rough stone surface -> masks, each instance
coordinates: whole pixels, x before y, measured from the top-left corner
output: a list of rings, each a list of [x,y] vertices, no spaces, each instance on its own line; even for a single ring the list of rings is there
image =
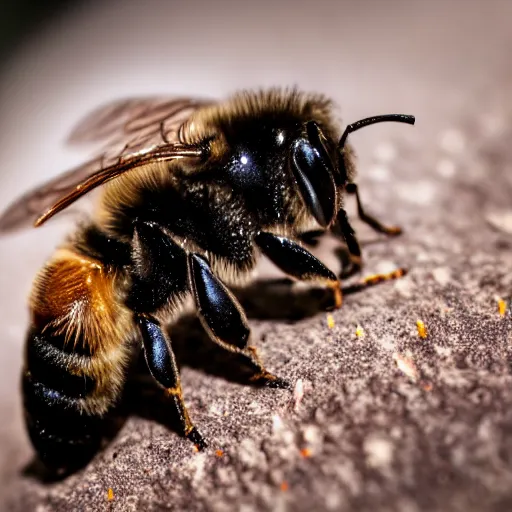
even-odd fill
[[[127,510],[248,511],[257,510],[497,511],[512,510],[512,378],[510,371],[512,332],[512,243],[510,223],[512,212],[512,115],[511,80],[496,72],[482,89],[469,83],[457,92],[447,87],[446,97],[440,98],[436,76],[424,76],[422,88],[412,92],[406,109],[427,116],[429,126],[395,131],[392,138],[376,138],[373,153],[370,144],[362,144],[361,193],[367,208],[381,218],[402,224],[406,234],[389,241],[355,220],[363,245],[366,275],[403,266],[410,270],[407,277],[346,296],[343,308],[333,313],[331,327],[322,306],[326,298],[319,291],[259,282],[240,293],[250,317],[255,343],[270,370],[292,382],[292,390],[257,389],[242,382],[233,361],[205,340],[194,318],[182,318],[172,331],[182,369],[183,387],[192,416],[210,442],[210,449],[198,454],[164,422],[165,414],[144,374],[135,379],[129,390],[125,407],[131,414],[111,443],[82,471],[60,482],[42,482],[21,429],[19,399],[2,379],[2,406],[6,420],[0,431],[1,448],[0,487],[3,509],[13,511]],[[5,372],[14,386],[19,349],[12,340],[1,349]],[[467,99],[435,122],[428,113],[436,101],[448,109],[458,92]],[[22,339],[25,318],[15,312],[16,323],[4,318],[9,340]],[[495,23],[467,9],[495,39],[496,49],[505,57]],[[335,269],[335,244],[328,240],[317,252]],[[22,310],[22,299],[8,306],[9,293],[2,293],[2,301],[13,311]],[[504,17],[505,3],[494,2],[496,20]],[[419,337],[416,320],[424,321],[428,337]],[[32,272],[43,256],[26,256]],[[504,316],[499,315],[498,299],[508,303]],[[16,244],[11,251],[33,247],[29,241]],[[446,14],[456,26],[459,17]]]

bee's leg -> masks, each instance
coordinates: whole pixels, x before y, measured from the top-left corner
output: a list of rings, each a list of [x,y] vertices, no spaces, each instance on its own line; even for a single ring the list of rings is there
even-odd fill
[[[359,194],[358,188],[357,184],[353,183],[348,183],[345,189],[347,193],[355,195],[357,204],[359,218],[373,229],[378,232],[383,233],[389,236],[396,236],[402,234],[402,229],[397,226],[387,226],[382,223],[372,216],[366,213],[363,208]]]
[[[149,369],[152,375],[155,379],[165,390],[166,395],[173,404],[176,410],[185,436],[194,443],[201,449],[207,448],[207,444],[197,429],[193,424],[188,413],[183,397],[180,379],[179,372],[169,338],[163,332],[158,321],[148,315],[136,315],[135,320],[141,333],[143,341],[146,361]]]
[[[343,268],[340,274],[340,279],[348,278],[361,270],[362,266],[362,258],[360,245],[354,230],[349,222],[346,212],[342,207],[337,214],[337,220],[333,228],[333,233],[344,239],[345,243],[346,243],[349,255],[349,260],[347,268]]]
[[[294,242],[286,238],[267,232],[260,232],[255,238],[256,243],[267,257],[273,261],[281,270],[290,276],[298,280],[305,281],[316,281],[324,284],[333,291],[334,307],[339,308],[342,304],[342,295],[340,282],[334,273],[325,266],[322,262],[301,246]]]
[[[349,222],[347,215],[344,209],[340,209],[337,216],[337,221],[334,228],[335,232],[345,240],[349,253],[350,260],[349,267],[343,270],[340,277],[345,278],[349,277],[361,270],[362,266],[361,249],[355,233]],[[401,277],[406,274],[406,269],[400,268],[387,274],[377,274],[366,277],[363,281],[349,288],[349,292],[358,291],[369,286],[372,286],[381,282]]]
[[[290,386],[286,381],[275,376],[266,370],[257,355],[255,347],[248,346],[250,331],[244,311],[234,296],[227,288],[213,273],[207,261],[202,257],[196,254],[189,254],[189,264],[192,286],[199,317],[208,334],[213,341],[223,348],[239,356],[243,364],[248,367],[252,375],[250,381],[271,387],[286,388]]]
[[[188,290],[187,259],[185,251],[161,230],[156,224],[137,222],[134,227],[134,236],[132,242],[132,264],[130,269],[131,285],[125,301],[134,314],[134,318],[142,337],[147,365],[153,377],[163,387],[165,395],[177,411],[184,435],[199,447],[205,446],[204,440],[192,423],[189,416],[183,399],[179,373],[170,340],[162,330],[158,321],[152,314],[164,307],[172,299],[178,302],[185,296]]]
[[[132,264],[130,269],[131,285],[125,301],[129,308],[136,313],[145,314],[151,314],[166,306],[171,298],[176,304],[187,295],[188,289],[187,256],[182,247],[165,234],[158,225],[145,222],[136,222],[134,228],[134,235],[132,241]]]

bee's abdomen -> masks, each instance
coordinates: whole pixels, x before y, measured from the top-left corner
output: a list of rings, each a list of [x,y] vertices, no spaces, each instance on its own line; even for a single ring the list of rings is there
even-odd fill
[[[54,469],[69,469],[83,465],[94,455],[101,441],[101,416],[84,410],[84,405],[94,393],[97,381],[79,369],[87,368],[87,360],[91,356],[68,353],[64,349],[62,336],[39,332],[32,330],[28,336],[26,351],[26,365],[23,372],[23,386],[25,417],[29,436],[41,459],[48,466]]]
[[[96,452],[102,440],[105,416],[118,399],[124,382],[124,372],[129,354],[128,340],[131,330],[131,314],[117,299],[114,273],[97,261],[71,250],[58,251],[38,276],[31,299],[32,325],[27,338],[25,367],[23,371],[23,391],[26,423],[30,438],[42,461],[51,469],[67,471],[84,465]]]

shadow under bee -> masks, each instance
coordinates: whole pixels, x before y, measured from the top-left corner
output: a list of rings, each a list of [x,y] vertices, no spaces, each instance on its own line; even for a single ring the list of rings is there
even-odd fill
[[[293,321],[313,316],[333,306],[333,297],[331,293],[322,288],[309,287],[305,288],[297,287],[294,281],[284,279],[258,280],[247,287],[233,291],[251,319]],[[136,356],[130,369],[122,400],[105,418],[102,448],[106,446],[116,437],[128,418],[133,415],[159,423],[171,431],[182,435],[179,418],[169,407],[162,390],[151,377],[144,360],[143,350]],[[245,368],[238,359],[236,354],[228,352],[211,342],[195,314],[188,314],[180,317],[174,324],[169,326],[169,333],[179,366],[187,366],[236,383],[261,387],[250,380],[252,373],[250,368]],[[71,473],[57,474],[49,472],[38,459],[34,458],[23,470],[24,475],[47,484],[63,479]],[[343,292],[346,295],[359,291],[360,285],[344,287]]]
[[[333,303],[333,296],[323,288],[297,288],[292,280],[280,279],[256,281],[246,288],[234,291],[250,319],[276,319],[293,321],[312,316],[330,307]],[[179,419],[169,405],[161,389],[149,374],[142,349],[134,358],[120,403],[105,418],[103,435],[104,439],[100,450],[113,441],[129,417],[135,415],[161,424],[169,430],[182,435]],[[259,386],[249,380],[253,373],[239,361],[236,354],[230,353],[210,341],[195,313],[181,316],[168,330],[179,367],[188,366],[232,382],[254,386]],[[36,479],[42,483],[49,484],[67,477],[72,473],[57,474],[46,469],[36,456],[22,471],[24,476]],[[81,468],[74,468],[74,472]]]
[[[283,320],[291,322],[313,316],[332,307],[334,297],[324,289],[316,288],[295,288],[295,283],[287,279],[256,281],[248,287],[240,290],[235,290],[235,294],[240,301],[250,319]],[[211,342],[197,317],[193,313],[180,318],[177,322],[169,327],[169,331],[179,367],[187,366],[232,382],[257,387],[262,387],[249,380],[253,374],[251,369],[243,366],[235,353],[230,353]],[[125,402],[130,403],[131,413],[152,421],[156,421],[176,433],[180,432],[178,417],[169,413],[164,396],[149,374],[141,356],[137,370],[126,385]],[[344,287],[344,295],[359,292],[359,285]]]
[[[247,288],[234,291],[250,319],[287,320],[291,322],[317,314],[333,304],[333,296],[321,288],[294,289],[293,282],[287,279],[277,279],[269,281],[256,281]],[[195,314],[187,314],[169,327],[169,333],[179,366],[185,366],[197,369],[208,374],[223,378],[231,382],[259,387],[261,386],[250,381],[254,370],[243,365],[236,353],[231,353],[212,343]],[[138,366],[127,384],[124,401],[130,403],[131,413],[161,423],[174,432],[180,432],[177,418],[171,417],[165,406],[166,401],[161,391],[149,374],[141,357]]]

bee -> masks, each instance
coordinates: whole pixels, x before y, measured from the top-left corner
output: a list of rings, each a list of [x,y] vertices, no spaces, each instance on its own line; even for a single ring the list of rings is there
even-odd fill
[[[96,211],[60,246],[35,278],[30,298],[31,319],[27,337],[22,382],[26,423],[29,436],[41,460],[51,469],[65,472],[85,465],[100,447],[104,418],[120,398],[135,344],[143,347],[148,370],[160,386],[170,408],[176,410],[184,435],[201,449],[207,446],[186,408],[170,336],[165,327],[191,297],[205,331],[214,343],[235,354],[250,371],[251,382],[272,387],[287,387],[287,382],[268,371],[251,345],[248,320],[229,287],[248,282],[259,255],[264,254],[287,275],[296,280],[319,283],[331,294],[334,309],[342,305],[341,279],[361,270],[361,249],[344,208],[344,194],[355,195],[359,217],[376,231],[392,236],[400,234],[399,227],[386,226],[365,212],[355,182],[355,156],[346,136],[363,127],[386,120],[414,124],[414,116],[393,114],[367,118],[347,126],[341,135],[333,116],[334,106],[325,96],[292,90],[273,89],[238,93],[224,101],[182,98],[168,99],[151,98],[117,101],[92,113],[71,133],[70,142],[103,142],[104,147],[99,156],[25,194],[0,217],[0,232],[7,232],[34,222],[37,227],[99,186]],[[347,245],[351,263],[339,277],[307,250],[300,237],[317,229],[329,231]],[[370,283],[402,275],[400,271],[366,280]]]

